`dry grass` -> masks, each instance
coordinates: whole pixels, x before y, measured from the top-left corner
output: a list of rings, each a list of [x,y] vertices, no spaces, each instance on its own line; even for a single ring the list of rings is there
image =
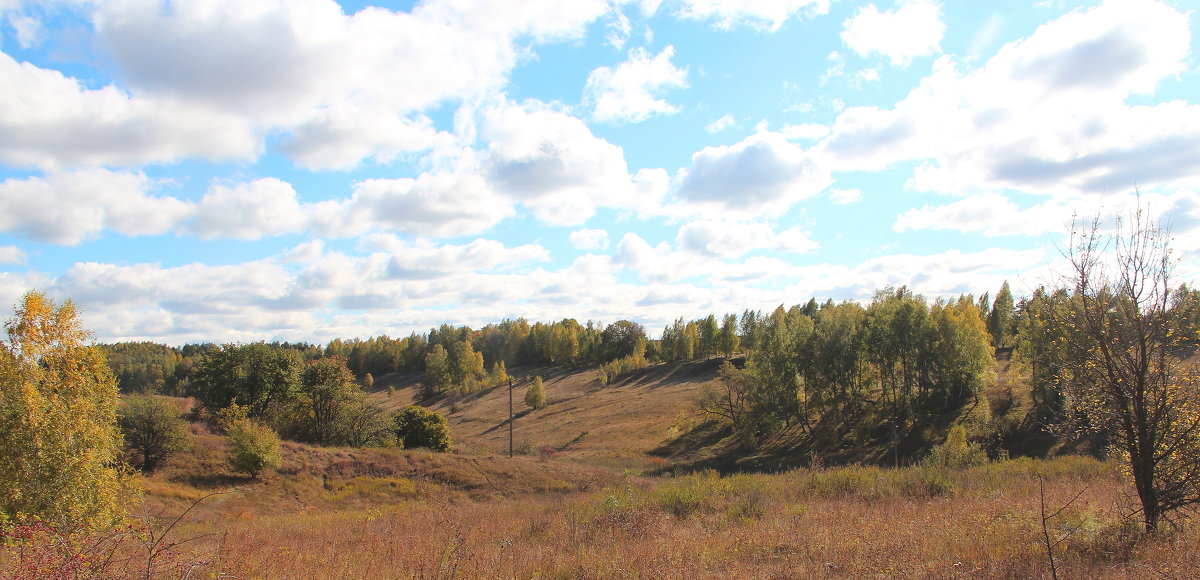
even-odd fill
[[[147,530],[161,530],[198,498],[217,490],[239,489],[201,502],[169,535],[170,542],[186,540],[154,563],[157,577],[344,578],[1050,578],[1041,537],[1039,481],[1044,481],[1047,502],[1054,510],[1080,497],[1049,524],[1056,537],[1066,537],[1056,552],[1060,578],[1200,578],[1200,534],[1192,527],[1155,539],[1141,538],[1121,517],[1129,489],[1107,465],[1075,456],[1046,461],[1019,459],[968,469],[850,467],[722,477],[712,473],[662,478],[639,477],[637,469],[664,467],[663,460],[646,454],[693,424],[692,400],[712,370],[698,364],[653,367],[612,387],[599,387],[592,373],[545,375],[550,406],[518,417],[516,438],[529,452],[511,459],[496,452],[507,447],[507,391],[500,388],[457,403],[451,421],[461,452],[446,454],[390,449],[336,449],[285,443],[281,470],[255,481],[230,473],[224,465],[224,440],[199,426],[193,430],[195,446],[145,482],[148,497],[138,517]],[[133,577],[146,567],[145,542],[135,535],[118,545],[110,577]],[[18,562],[19,549],[0,547],[0,579]],[[375,395],[398,407],[411,400],[411,385],[387,399],[386,384]]]
[[[646,456],[667,437],[680,416],[689,417],[696,412],[695,403],[703,384],[713,380],[720,361],[715,359],[691,363],[652,366],[629,375],[609,386],[600,386],[593,368],[573,372],[553,367],[518,367],[509,370],[514,378],[514,443],[534,452],[609,467],[643,469],[661,467],[664,461]],[[448,415],[456,446],[470,453],[489,454],[508,454],[508,388],[499,387],[468,397],[456,397],[438,402],[430,407]],[[399,408],[412,402],[419,386],[415,375],[385,377],[376,381],[375,401],[389,408]],[[541,410],[528,410],[521,400],[533,376],[543,376],[548,405]],[[395,395],[387,396],[387,384],[396,387]]]
[[[247,513],[228,503],[217,518],[184,526],[179,537],[214,534],[188,547],[191,558],[220,557],[201,571],[251,578],[632,578],[1027,578],[1050,577],[1039,539],[1038,478],[1045,478],[1048,504],[1061,507],[1082,491],[1082,496],[1051,525],[1055,533],[1069,536],[1056,553],[1062,578],[1195,577],[1200,574],[1196,532],[1186,530],[1153,541],[1129,534],[1117,513],[1124,488],[1107,466],[1091,460],[1066,458],[1047,462],[1020,460],[961,471],[914,468],[895,470],[855,467],[765,475],[718,476],[714,473],[664,479],[631,477],[591,491],[528,494],[518,498],[472,500],[455,497],[413,499],[421,494],[401,483],[388,501],[376,501],[369,507],[341,510],[313,509],[287,513]],[[396,478],[380,477],[369,485],[390,488]]]

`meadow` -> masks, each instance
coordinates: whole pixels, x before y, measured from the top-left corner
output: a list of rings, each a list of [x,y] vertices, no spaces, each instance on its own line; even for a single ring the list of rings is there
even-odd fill
[[[706,427],[694,406],[695,397],[711,373],[700,365],[658,369],[627,382],[600,389],[588,373],[563,373],[546,379],[552,404],[543,410],[521,412],[515,426],[516,456],[507,457],[506,390],[441,402],[458,440],[453,453],[381,448],[331,448],[284,442],[282,467],[255,480],[231,472],[224,462],[226,441],[200,422],[192,425],[193,447],[141,481],[145,494],[132,526],[122,535],[42,542],[40,550],[7,548],[0,557],[8,578],[56,578],[73,557],[88,577],[308,578],[1200,578],[1200,538],[1187,524],[1152,538],[1140,533],[1131,488],[1112,463],[1081,456],[1012,459],[961,469],[915,465],[896,469],[867,465],[783,468],[774,473],[722,473],[678,467],[665,444]],[[412,387],[396,376],[391,395],[380,385],[373,396],[389,406],[408,404]]]

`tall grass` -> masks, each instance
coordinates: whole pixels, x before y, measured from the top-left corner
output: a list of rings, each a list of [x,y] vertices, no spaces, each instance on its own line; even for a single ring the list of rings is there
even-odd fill
[[[1055,523],[1055,533],[1069,537],[1055,553],[1061,578],[1198,577],[1198,533],[1188,529],[1156,540],[1127,535],[1117,505],[1128,490],[1108,465],[1088,458],[1065,458],[1048,461],[1022,459],[962,469],[919,466],[895,470],[865,466],[721,477],[713,471],[657,480],[628,474],[617,482],[583,491],[535,493],[508,499],[469,500],[459,496],[410,498],[405,490],[362,509],[315,510],[267,515],[240,513],[188,524],[177,532],[185,538],[215,532],[194,548],[218,551],[220,556],[198,572],[260,578],[352,577],[357,578],[779,578],[1047,578],[1050,571],[1038,546],[1040,530],[1038,482],[1044,480],[1047,505],[1060,506],[1079,496]],[[373,495],[392,483],[370,484],[358,477],[350,488],[368,488]]]

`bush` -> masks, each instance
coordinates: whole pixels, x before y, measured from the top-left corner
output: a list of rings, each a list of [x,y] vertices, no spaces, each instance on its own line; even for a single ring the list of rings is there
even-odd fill
[[[452,441],[448,421],[444,415],[416,405],[407,407],[395,415],[393,422],[398,442],[406,448],[424,447],[436,452],[444,452],[452,450]]]
[[[187,425],[177,410],[167,403],[155,397],[142,395],[128,398],[118,409],[118,424],[124,436],[126,448],[133,450],[141,456],[141,470],[146,473],[153,472],[162,461],[172,454],[188,448],[191,442]]]
[[[541,376],[536,376],[532,384],[528,389],[524,397],[524,403],[529,407],[533,409],[543,409],[546,405],[546,399],[544,386]]]
[[[925,466],[958,469],[983,465],[989,461],[985,451],[979,445],[967,442],[965,427],[958,425],[952,427],[944,443],[933,448],[930,454],[923,462]]]
[[[279,469],[281,462],[280,439],[274,431],[266,426],[251,420],[241,420],[232,425],[228,434],[229,448],[228,464],[236,471],[257,478],[260,473],[268,468]]]

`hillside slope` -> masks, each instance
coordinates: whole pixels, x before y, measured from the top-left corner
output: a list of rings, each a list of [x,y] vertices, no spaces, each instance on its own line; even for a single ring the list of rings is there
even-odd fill
[[[509,371],[513,378],[513,440],[518,451],[617,467],[643,468],[662,465],[665,460],[649,455],[682,426],[699,420],[695,403],[704,385],[714,380],[721,360],[712,360],[651,366],[606,386],[600,384],[593,369],[567,370],[556,367],[517,367]],[[426,403],[430,407],[447,415],[458,449],[471,454],[507,454],[509,439],[509,390],[503,386],[469,396],[452,396]],[[376,379],[373,397],[386,408],[397,409],[418,400],[420,376],[411,375],[386,375]],[[543,377],[548,405],[543,409],[531,410],[522,403],[525,392],[535,376]],[[390,397],[387,392],[389,385],[396,390]]]

